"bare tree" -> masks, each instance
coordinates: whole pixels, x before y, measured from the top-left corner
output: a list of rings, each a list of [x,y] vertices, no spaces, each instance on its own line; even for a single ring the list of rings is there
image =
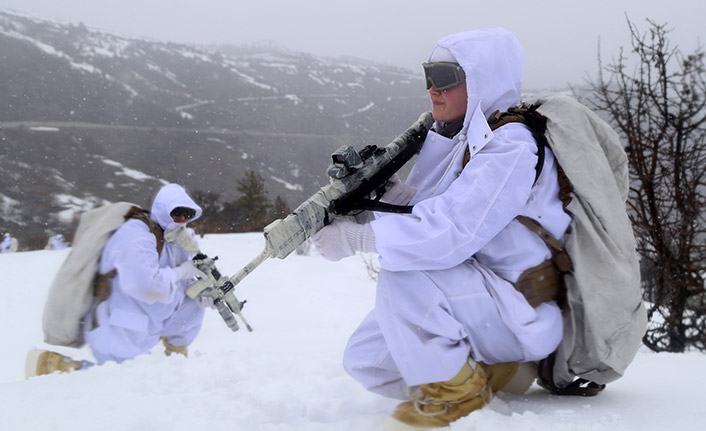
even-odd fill
[[[599,54],[599,74],[596,81],[589,81],[595,101],[589,103],[595,109],[607,113],[613,125],[627,142],[631,181],[629,200],[630,215],[636,234],[643,270],[643,285],[650,323],[642,342],[653,350],[680,352],[692,346],[706,352],[706,293],[704,287],[706,252],[706,224],[705,220],[706,198],[706,75],[704,67],[704,54],[700,46],[693,54],[685,55],[676,47],[671,48],[667,35],[671,30],[648,19],[649,30],[643,33],[628,19],[633,54],[638,62],[631,64],[621,48],[619,57],[607,66],[603,65]]]

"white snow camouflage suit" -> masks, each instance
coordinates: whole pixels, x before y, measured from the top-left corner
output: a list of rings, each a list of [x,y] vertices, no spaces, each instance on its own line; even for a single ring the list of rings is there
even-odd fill
[[[551,151],[547,149],[541,175],[534,184],[537,146],[528,127],[514,122],[492,132],[486,120],[496,110],[505,111],[519,101],[524,54],[514,35],[503,29],[489,29],[450,35],[438,41],[435,49],[447,49],[465,70],[468,101],[462,130],[450,139],[431,130],[406,182],[419,190],[411,202],[415,206],[411,215],[381,214],[372,224],[382,269],[379,275],[375,307],[350,338],[344,356],[344,367],[369,390],[391,397],[406,399],[412,386],[448,380],[456,375],[468,358],[489,363],[540,360],[555,350],[562,337],[561,311],[553,300],[533,308],[512,285],[522,272],[549,259],[552,254],[537,235],[515,220],[516,215],[524,215],[538,221],[557,238],[562,238],[570,222],[558,197],[557,167]],[[472,157],[464,169],[461,161],[467,147]]]
[[[202,323],[205,310],[184,293],[189,281],[179,280],[174,268],[192,257],[176,244],[165,242],[161,254],[157,255],[156,238],[144,222],[130,218],[112,236],[103,250],[99,268],[99,274],[105,274],[115,269],[118,273],[111,281],[110,297],[95,308],[97,328],[93,329],[93,308],[84,319],[84,337],[99,364],[109,360],[121,362],[147,352],[158,343],[160,337],[166,336],[170,344],[177,346],[187,346],[196,338]],[[160,189],[153,202],[150,217],[167,232],[179,226],[169,215],[175,207],[187,207],[195,209],[196,213],[192,221],[200,217],[202,210],[179,185],[169,184]]]

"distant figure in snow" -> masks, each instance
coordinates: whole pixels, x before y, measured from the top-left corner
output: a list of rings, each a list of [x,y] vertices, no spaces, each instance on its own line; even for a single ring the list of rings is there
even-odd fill
[[[49,238],[49,240],[45,249],[52,250],[62,250],[68,248],[68,244],[66,243],[63,234],[58,234]]]
[[[12,253],[17,251],[18,247],[18,242],[16,238],[12,237],[9,233],[5,233],[2,241],[0,244],[0,253]]]
[[[169,184],[161,188],[154,199],[150,212],[139,211],[137,216],[126,216],[127,220],[113,234],[102,251],[96,284],[96,295],[93,305],[82,321],[85,342],[89,345],[98,365],[108,361],[122,362],[148,352],[161,340],[165,347],[165,354],[178,353],[187,356],[187,347],[196,337],[202,325],[205,307],[212,306],[208,299],[196,301],[186,295],[185,290],[199,277],[207,277],[193,265],[191,254],[175,243],[164,241],[164,234],[200,217],[203,211],[178,184]],[[41,350],[31,350],[27,356],[26,377],[51,373],[72,371],[94,365],[87,361],[75,361],[58,353]]]

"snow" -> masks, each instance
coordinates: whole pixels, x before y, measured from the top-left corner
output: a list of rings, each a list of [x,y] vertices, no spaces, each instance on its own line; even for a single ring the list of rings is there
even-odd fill
[[[45,132],[56,132],[60,131],[60,129],[56,127],[40,126],[36,126],[38,127],[30,127],[30,130],[34,131]]]
[[[66,209],[56,213],[57,218],[62,221],[67,223],[72,222],[75,216],[80,213],[105,204],[110,203],[107,201],[93,196],[89,196],[82,198],[67,194],[58,194],[54,196],[54,201]]]
[[[3,29],[0,33],[10,37],[30,43],[43,52],[48,55],[57,57],[68,61],[73,68],[84,71],[88,73],[101,73],[98,69],[91,65],[86,63],[73,61],[73,59],[65,53],[58,50],[54,47],[32,38],[8,29]]]
[[[273,176],[269,176],[272,180],[281,184],[288,190],[301,191],[303,190],[303,186],[299,184],[296,184],[290,183],[280,178]]]
[[[374,304],[375,285],[359,255],[334,264],[316,255],[267,260],[235,289],[240,300],[248,300],[243,312],[255,331],[230,332],[216,311],[208,309],[201,334],[191,346],[189,357],[165,357],[157,345],[152,353],[121,364],[108,364],[69,374],[58,374],[23,380],[24,357],[29,348],[50,348],[78,359],[91,359],[90,349],[63,348],[42,344],[41,318],[45,297],[53,275],[70,250],[50,251],[44,250],[0,255],[0,273],[4,274],[0,299],[0,338],[3,344],[0,374],[0,430],[171,430],[265,430],[269,431],[380,430],[398,402],[367,392],[342,369],[341,358],[347,338]],[[625,377],[609,385],[604,392],[595,398],[555,397],[535,385],[526,395],[498,394],[487,407],[452,424],[451,430],[502,430],[543,431],[554,429],[584,431],[698,429],[706,420],[706,378],[706,356],[700,353],[656,354],[641,349]],[[233,274],[260,253],[265,244],[261,234],[206,235],[200,242],[204,253],[219,256],[218,265],[222,273]]]
[[[260,82],[254,77],[248,75],[240,71],[234,67],[231,67],[230,70],[234,73],[240,77],[243,82],[253,85],[266,90],[276,92],[276,89],[269,85]]]
[[[366,111],[373,108],[375,104],[376,103],[372,102],[352,113],[349,113],[341,115],[342,118],[344,118],[352,116]]]
[[[121,171],[114,172],[116,176],[125,176],[139,181],[153,180],[157,180],[167,185],[167,181],[154,177],[150,175],[137,170],[126,167],[120,163],[116,161],[108,159],[102,159],[103,163],[117,168],[121,168]]]

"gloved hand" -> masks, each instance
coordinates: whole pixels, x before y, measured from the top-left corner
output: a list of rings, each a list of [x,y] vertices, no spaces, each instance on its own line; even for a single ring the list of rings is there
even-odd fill
[[[212,297],[208,296],[199,295],[194,299],[198,305],[202,307],[203,308],[208,308],[215,309],[214,300]]]
[[[196,277],[203,279],[207,278],[207,275],[203,272],[196,268],[191,260],[188,260],[174,268],[175,271],[179,280],[192,280]]]
[[[331,261],[338,261],[345,257],[354,255],[357,251],[366,252],[377,252],[375,245],[375,238],[374,233],[369,223],[363,224],[358,224],[348,219],[334,219],[332,223],[326,226],[311,237],[313,243],[324,258]]]
[[[382,195],[380,202],[398,205],[408,205],[410,201],[415,195],[417,193],[417,189],[401,181],[398,175],[394,174],[389,180],[393,185]]]

